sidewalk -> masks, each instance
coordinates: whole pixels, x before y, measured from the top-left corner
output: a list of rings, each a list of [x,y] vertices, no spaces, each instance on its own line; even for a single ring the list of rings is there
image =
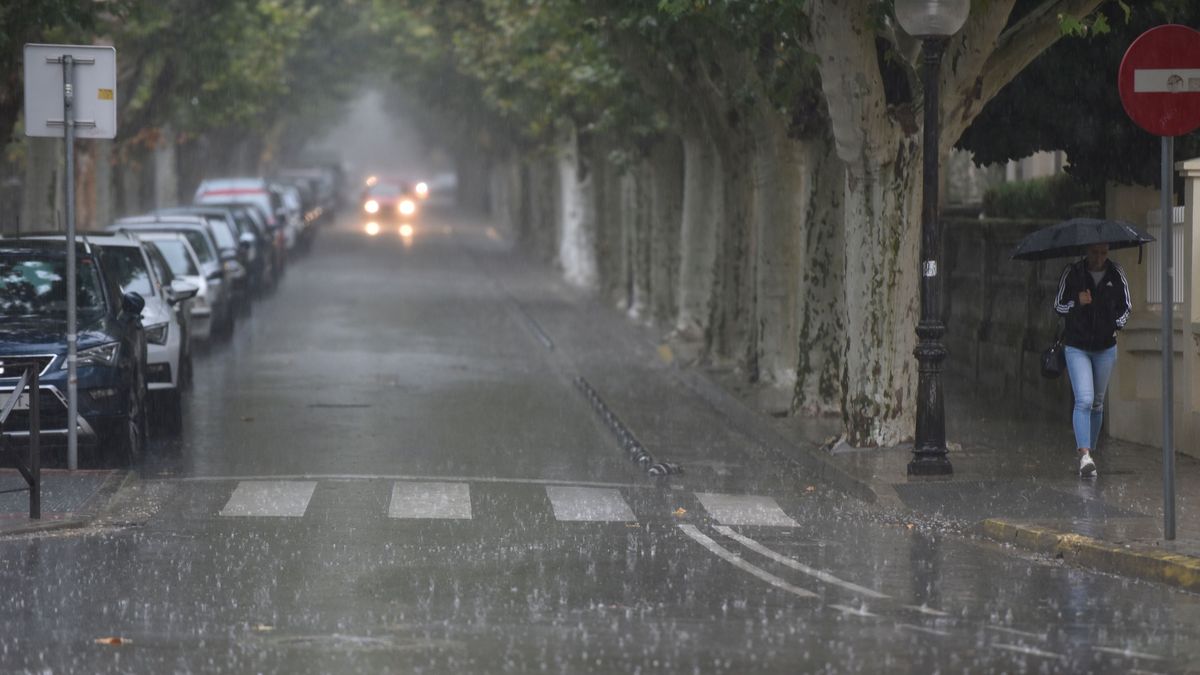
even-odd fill
[[[878,503],[902,509],[921,517],[958,524],[997,541],[1048,554],[1103,571],[1172,584],[1195,592],[1200,590],[1200,460],[1184,455],[1176,456],[1176,540],[1163,540],[1162,450],[1105,438],[1095,456],[1100,477],[1087,480],[1079,478],[1068,409],[1058,421],[1024,417],[1019,409],[998,410],[967,392],[947,392],[947,435],[954,475],[942,478],[908,478],[906,472],[911,446],[865,450],[800,446],[796,450],[826,458],[872,493]],[[783,423],[793,438],[808,435],[813,420],[790,418]]]
[[[82,470],[74,472],[58,469],[44,469],[41,473],[41,519],[29,519],[29,491],[0,493],[0,536],[4,536],[82,527],[90,523],[97,511],[119,487],[125,478],[127,472],[111,470]],[[14,469],[0,469],[0,491],[26,487],[25,479]]]

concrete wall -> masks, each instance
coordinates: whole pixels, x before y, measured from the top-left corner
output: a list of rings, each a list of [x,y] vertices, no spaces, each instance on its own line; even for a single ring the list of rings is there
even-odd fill
[[[1065,261],[1030,263],[1009,260],[1010,252],[1024,236],[1050,223],[1036,221],[980,220],[973,218],[949,218],[944,220],[945,263],[947,267],[944,307],[947,328],[946,343],[950,354],[944,366],[952,387],[967,387],[998,403],[1013,404],[1027,414],[1067,419],[1073,402],[1067,377],[1049,381],[1040,376],[1040,354],[1052,342],[1060,324],[1052,309],[1053,296]]]
[[[1161,347],[1162,321],[1161,304],[1147,304],[1147,268],[1138,265],[1136,250],[1114,252],[1112,257],[1123,265],[1129,280],[1134,310],[1120,339],[1118,361],[1109,390],[1109,432],[1115,437],[1152,445],[1162,445],[1162,362]],[[1200,457],[1200,329],[1200,309],[1197,302],[1200,278],[1196,271],[1200,256],[1195,229],[1200,219],[1200,159],[1177,163],[1176,168],[1186,179],[1184,201],[1186,205],[1183,268],[1174,272],[1184,275],[1184,297],[1175,299],[1173,341],[1174,440],[1177,451]],[[1148,211],[1159,209],[1160,194],[1156,189],[1110,186],[1106,200],[1108,216],[1146,225]]]

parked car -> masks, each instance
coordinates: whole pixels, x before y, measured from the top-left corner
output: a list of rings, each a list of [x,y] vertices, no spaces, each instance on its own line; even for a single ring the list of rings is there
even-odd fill
[[[272,286],[276,278],[275,267],[277,263],[274,236],[266,223],[265,215],[256,205],[249,203],[221,202],[206,203],[202,208],[227,208],[233,215],[240,232],[240,242],[249,246],[249,271],[251,282],[251,288],[258,292],[262,291]]]
[[[136,293],[146,301],[141,314],[147,345],[146,385],[152,410],[161,418],[164,430],[173,435],[182,430],[182,389],[191,355],[186,312],[177,312],[175,306],[197,295],[198,288],[185,282],[173,283],[171,278],[164,278],[165,262],[152,259],[158,252],[128,233],[114,233],[107,235],[87,235],[88,243],[101,249],[109,269],[124,293]]]
[[[247,309],[249,305],[252,279],[250,272],[252,248],[251,242],[244,239],[231,209],[227,207],[191,205],[157,210],[151,215],[162,216],[175,216],[182,215],[203,217],[208,222],[224,268],[229,274],[232,284],[232,301],[235,312]]]
[[[190,334],[193,340],[209,340],[212,333],[212,307],[208,300],[208,281],[200,271],[200,263],[191,245],[182,233],[174,232],[151,232],[137,232],[137,237],[144,242],[151,242],[157,249],[168,266],[174,279],[180,279],[197,287],[198,291],[195,297],[189,304]],[[185,383],[190,382],[190,357],[184,374]]]
[[[201,271],[208,284],[208,300],[213,312],[213,330],[217,336],[228,336],[232,331],[234,324],[234,310],[232,300],[232,272],[220,259],[219,249],[212,235],[211,227],[203,217],[187,215],[151,215],[119,219],[106,229],[110,232],[124,231],[136,234],[147,232],[178,232],[187,237],[201,264]]]
[[[136,293],[122,291],[107,256],[82,236],[76,247],[77,350],[77,426],[81,447],[94,449],[103,464],[127,465],[142,458],[146,439],[146,395],[147,345],[141,317],[146,302]],[[68,434],[66,312],[66,254],[64,240],[1,239],[0,248],[0,363],[32,359],[44,365],[39,375],[41,438],[53,445],[64,445]],[[14,411],[6,424],[5,437],[28,438],[27,400]],[[11,393],[18,379],[0,367],[0,395]]]
[[[197,190],[193,200],[195,204],[215,204],[238,203],[251,204],[261,211],[267,226],[272,235],[274,247],[275,279],[278,280],[284,274],[287,248],[288,231],[287,212],[283,202],[283,195],[263,178],[218,178],[203,180]]]

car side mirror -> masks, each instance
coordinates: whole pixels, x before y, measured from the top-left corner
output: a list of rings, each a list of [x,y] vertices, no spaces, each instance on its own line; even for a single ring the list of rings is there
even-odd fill
[[[199,288],[193,284],[186,281],[177,279],[172,281],[171,285],[167,290],[167,295],[169,303],[174,304],[193,298],[197,295]]]
[[[139,294],[135,292],[127,292],[122,295],[122,303],[121,301],[122,312],[131,318],[140,316],[145,306],[145,299]]]

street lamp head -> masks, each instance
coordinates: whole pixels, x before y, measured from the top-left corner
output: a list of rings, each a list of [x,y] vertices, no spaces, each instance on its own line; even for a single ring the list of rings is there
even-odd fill
[[[940,38],[948,37],[958,32],[965,23],[969,13],[971,0],[895,0],[895,15],[902,28],[912,36],[922,38]]]

